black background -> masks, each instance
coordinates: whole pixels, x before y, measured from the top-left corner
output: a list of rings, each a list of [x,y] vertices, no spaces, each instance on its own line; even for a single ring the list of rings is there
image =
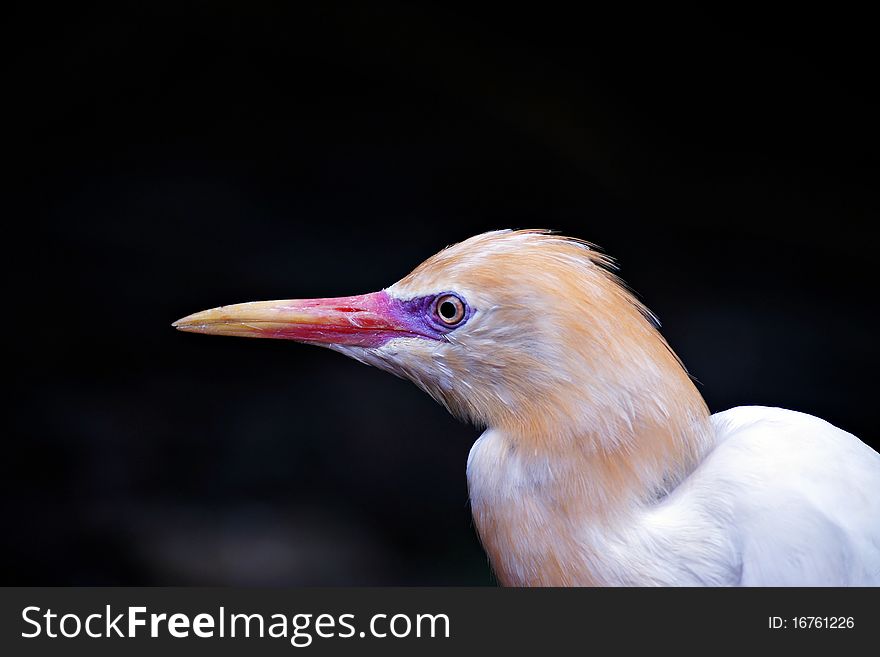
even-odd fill
[[[620,262],[623,276],[661,318],[665,334],[697,379],[713,412],[742,404],[780,405],[818,415],[874,444],[877,353],[873,225],[878,215],[877,40],[869,17],[803,9],[785,14],[588,9],[575,15],[508,6],[497,10],[454,9],[444,3],[336,4],[180,2],[31,7],[8,20],[6,93],[12,188],[5,205],[7,278],[8,426],[2,444],[3,584],[487,584],[493,581],[471,525],[463,466],[477,430],[458,424],[411,385],[329,352],[284,342],[208,338],[177,333],[168,325],[186,313],[227,303],[261,299],[357,294],[388,286],[437,249],[475,233],[501,227],[550,227],[597,243]]]

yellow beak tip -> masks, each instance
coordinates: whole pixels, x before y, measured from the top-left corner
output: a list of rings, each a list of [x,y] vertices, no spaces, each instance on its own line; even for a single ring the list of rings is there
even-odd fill
[[[170,326],[180,331],[187,331],[192,329],[196,324],[187,317],[176,320]]]

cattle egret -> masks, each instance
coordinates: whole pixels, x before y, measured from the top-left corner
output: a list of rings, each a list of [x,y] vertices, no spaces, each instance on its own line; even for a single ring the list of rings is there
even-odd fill
[[[469,451],[467,476],[474,523],[501,585],[880,585],[880,455],[854,436],[814,416],[779,408],[740,407],[712,415],[682,364],[656,328],[654,318],[611,273],[611,261],[584,242],[537,230],[486,232],[439,252],[394,285],[377,293],[339,298],[253,302],[216,308],[185,317],[174,324],[180,330],[199,333],[283,339],[324,346],[412,381],[456,416],[486,429]]]

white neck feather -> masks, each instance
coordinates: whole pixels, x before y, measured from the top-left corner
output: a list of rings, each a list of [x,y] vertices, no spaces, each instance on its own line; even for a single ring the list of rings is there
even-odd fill
[[[695,539],[692,528],[684,525],[687,514],[667,503],[667,497],[694,469],[714,443],[714,435],[704,403],[687,377],[670,377],[663,388],[650,390],[641,404],[633,404],[627,429],[614,436],[584,436],[577,442],[565,436],[522,436],[505,429],[488,429],[472,448],[468,461],[468,479],[474,522],[502,585],[648,585],[687,581],[688,574],[675,571],[674,553],[690,549],[687,542]],[[608,409],[591,409],[594,417]]]

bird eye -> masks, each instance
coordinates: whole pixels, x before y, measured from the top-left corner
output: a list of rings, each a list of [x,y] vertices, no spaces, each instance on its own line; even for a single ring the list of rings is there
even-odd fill
[[[457,296],[450,294],[445,294],[438,297],[436,301],[435,308],[436,315],[442,323],[451,326],[457,325],[464,319],[466,310],[463,301]]]

